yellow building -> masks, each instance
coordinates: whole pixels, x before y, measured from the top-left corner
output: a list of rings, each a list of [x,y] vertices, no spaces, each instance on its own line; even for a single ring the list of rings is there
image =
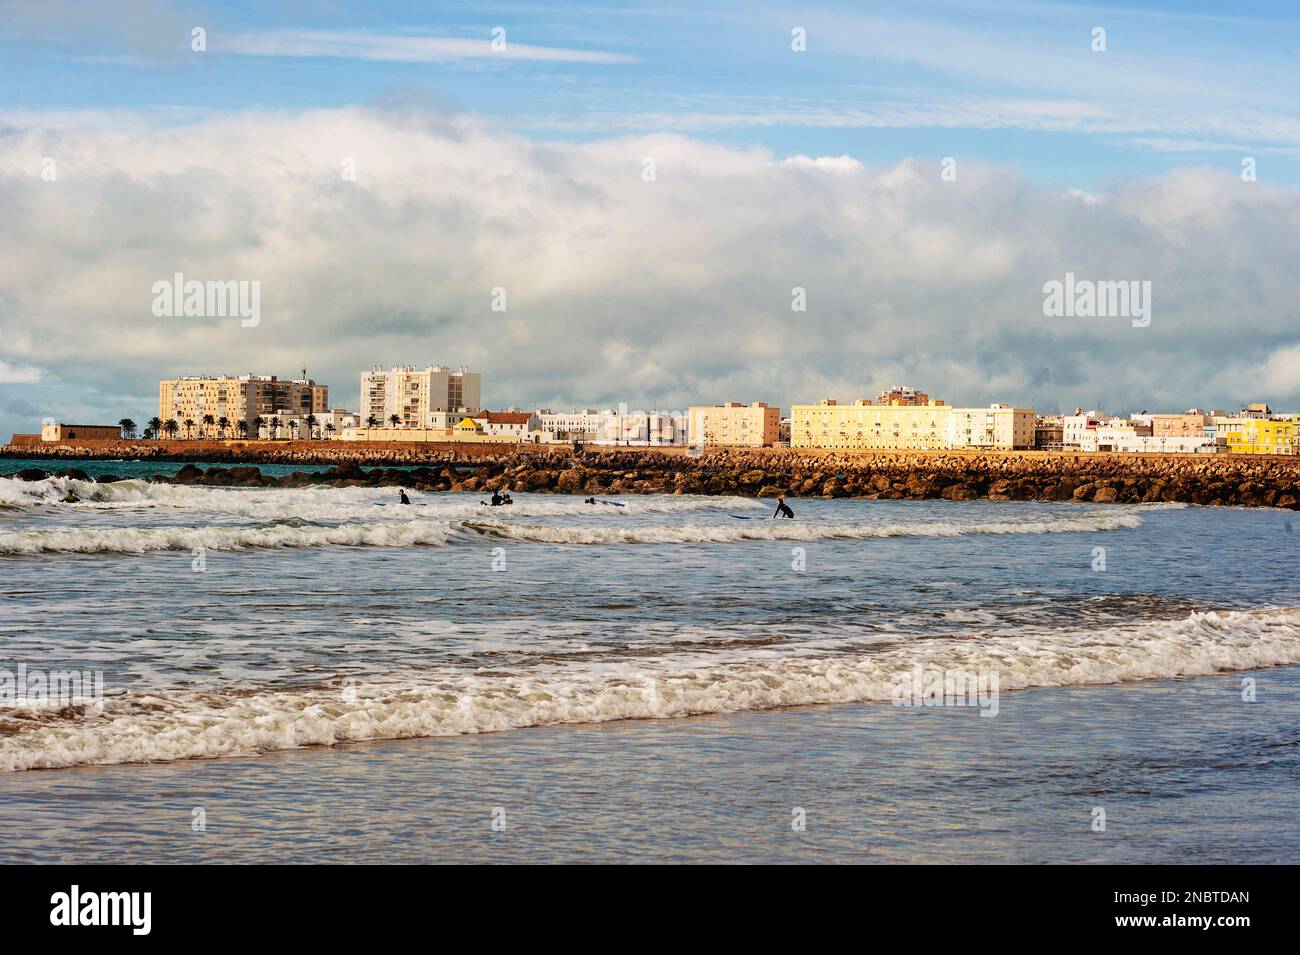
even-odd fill
[[[748,406],[734,401],[720,406],[693,406],[688,409],[688,441],[691,447],[770,447],[778,444],[780,437],[780,408],[768,406],[765,402],[755,402]]]
[[[1258,454],[1300,454],[1300,425],[1294,420],[1262,419],[1246,419],[1229,425],[1221,434],[1226,438],[1229,453]]]
[[[254,419],[275,414],[302,415],[329,412],[328,387],[305,377],[301,379],[280,379],[275,376],[246,375],[237,377],[185,377],[159,381],[159,418],[164,422],[175,420],[183,429],[187,420],[195,422],[195,433],[217,436],[219,432],[212,426],[203,427],[203,417],[210,414],[215,422],[224,417],[229,421],[227,436],[234,436],[240,421],[246,422],[249,434],[255,436]]]
[[[812,448],[894,450],[935,450],[947,448],[950,408],[938,400],[928,400],[922,405],[874,404],[869,399],[860,399],[843,406],[833,399],[826,399],[816,404],[794,405],[791,410],[791,448]]]

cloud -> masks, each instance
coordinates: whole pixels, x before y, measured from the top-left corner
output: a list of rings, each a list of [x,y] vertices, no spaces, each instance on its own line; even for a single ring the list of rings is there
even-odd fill
[[[1300,386],[1294,372],[1300,278],[1293,266],[1300,194],[1200,168],[1115,184],[1086,196],[1034,185],[1012,167],[961,163],[956,182],[943,182],[938,161],[916,159],[872,169],[849,157],[785,157],[673,135],[618,137],[578,143],[531,140],[460,113],[342,109],[290,114],[248,113],[202,119],[175,128],[11,129],[0,138],[0,357],[13,369],[40,368],[103,398],[102,420],[149,417],[159,377],[204,373],[310,373],[330,384],[335,405],[356,405],[359,372],[373,363],[466,363],[482,371],[489,405],[587,405],[619,400],[668,408],[729,399],[780,403],[871,395],[884,386],[906,381],[949,401],[1174,409],[1260,400],[1300,411]],[[1151,280],[1154,302],[1151,327],[1135,328],[1125,319],[1044,318],[1042,284],[1068,272],[1094,280]],[[158,318],[151,313],[152,285],[178,272],[197,280],[255,280],[261,282],[261,323],[244,329],[237,318]],[[39,179],[41,156],[58,158],[57,182]],[[793,288],[806,289],[807,312],[791,312]],[[491,310],[495,288],[506,290],[507,312]],[[345,159],[355,160],[356,181],[341,176]]]
[[[511,41],[507,33],[504,48],[493,49],[491,36],[474,39],[415,35],[320,31],[274,31],[213,36],[212,51],[254,56],[335,58],[400,62],[433,62],[456,59],[490,57],[511,60],[610,64],[635,62],[637,57],[610,52],[570,49],[524,44]]]
[[[47,376],[42,369],[30,366],[14,366],[0,359],[0,384],[35,384]]]

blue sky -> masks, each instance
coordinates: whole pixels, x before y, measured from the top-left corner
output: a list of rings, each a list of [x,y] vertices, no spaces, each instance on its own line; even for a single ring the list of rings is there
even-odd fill
[[[31,429],[34,417],[148,417],[159,376],[236,370],[288,374],[305,364],[335,387],[335,404],[353,405],[359,367],[373,362],[471,361],[485,370],[485,398],[494,406],[811,399],[869,394],[897,378],[959,402],[1033,401],[1043,407],[1231,406],[1255,398],[1300,405],[1294,256],[1300,189],[1300,14],[1292,3],[1139,2],[1086,4],[1013,2],[619,4],[195,3],[140,0],[117,4],[0,1],[0,276],[0,431]],[[262,279],[273,314],[254,340],[219,326],[159,326],[146,312],[151,281],[179,270],[205,277]],[[1089,265],[1101,277],[1154,279],[1158,314],[1150,332],[1043,324],[1035,302],[1043,281]],[[479,304],[497,284],[518,290],[510,315],[484,314]],[[348,193],[327,173],[344,156],[361,156],[362,177]],[[718,324],[717,348],[683,345],[702,315]],[[956,157],[962,178],[946,192],[935,182],[941,158]],[[637,174],[644,156],[658,156],[664,173],[650,192]],[[809,286],[812,315],[789,315],[791,286]],[[58,182],[40,182],[39,162],[58,159]],[[1242,158],[1253,159],[1259,179],[1243,186]],[[572,370],[574,345],[599,359]],[[193,28],[206,30],[206,51],[191,50]],[[1094,29],[1105,29],[1105,52],[1092,50]],[[796,27],[806,33],[806,51],[791,49]],[[505,51],[490,46],[496,27],[505,29]]]
[[[1255,155],[1273,182],[1294,184],[1300,173],[1300,128],[1293,93],[1300,85],[1300,17],[1293,3],[1177,3],[923,2],[796,4],[550,4],[306,3],[139,4],[135,16],[74,13],[60,2],[9,12],[20,25],[0,38],[0,109],[20,111],[150,110],[159,123],[254,107],[289,110],[410,100],[441,109],[472,112],[538,138],[588,139],[620,132],[674,131],[737,145],[761,144],[781,155],[847,153],[870,165],[910,156],[957,156],[1017,164],[1036,179],[1088,188],[1112,176],[1147,174],[1196,162],[1234,168],[1242,155]],[[207,55],[190,51],[192,25],[208,30]],[[496,26],[506,30],[506,56],[491,53],[489,39]],[[806,53],[791,50],[791,30],[806,30]],[[1106,29],[1106,52],[1091,50],[1093,28]],[[461,51],[440,47],[439,40],[462,41]]]

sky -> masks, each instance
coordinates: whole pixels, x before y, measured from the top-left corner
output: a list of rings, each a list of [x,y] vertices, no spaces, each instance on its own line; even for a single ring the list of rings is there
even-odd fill
[[[781,404],[864,397],[903,383],[955,404],[1015,403],[1049,411],[1084,406],[1115,412],[1239,407],[1253,400],[1300,412],[1300,8],[1289,2],[1014,2],[585,4],[341,2],[0,2],[0,435],[37,430],[42,418],[97,424],[157,414],[157,380],[186,374],[308,374],[331,386],[331,405],[356,407],[360,372],[376,364],[465,364],[482,373],[487,406],[683,408],[732,400]],[[1070,273],[1083,280],[1150,282],[1150,319],[1045,315],[1044,286]],[[154,285],[179,273],[189,280],[258,282],[261,312],[253,327],[234,316],[156,315]]]

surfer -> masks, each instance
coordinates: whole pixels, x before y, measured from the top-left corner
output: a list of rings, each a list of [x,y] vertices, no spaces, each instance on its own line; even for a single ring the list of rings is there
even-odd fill
[[[590,505],[594,505],[598,503],[594,497],[590,497],[583,502]]]
[[[409,505],[411,502],[404,489],[399,489],[400,503],[404,505]]]
[[[777,508],[772,518],[783,517],[791,520],[794,516],[792,509],[785,503],[783,496],[779,496],[777,502]]]

